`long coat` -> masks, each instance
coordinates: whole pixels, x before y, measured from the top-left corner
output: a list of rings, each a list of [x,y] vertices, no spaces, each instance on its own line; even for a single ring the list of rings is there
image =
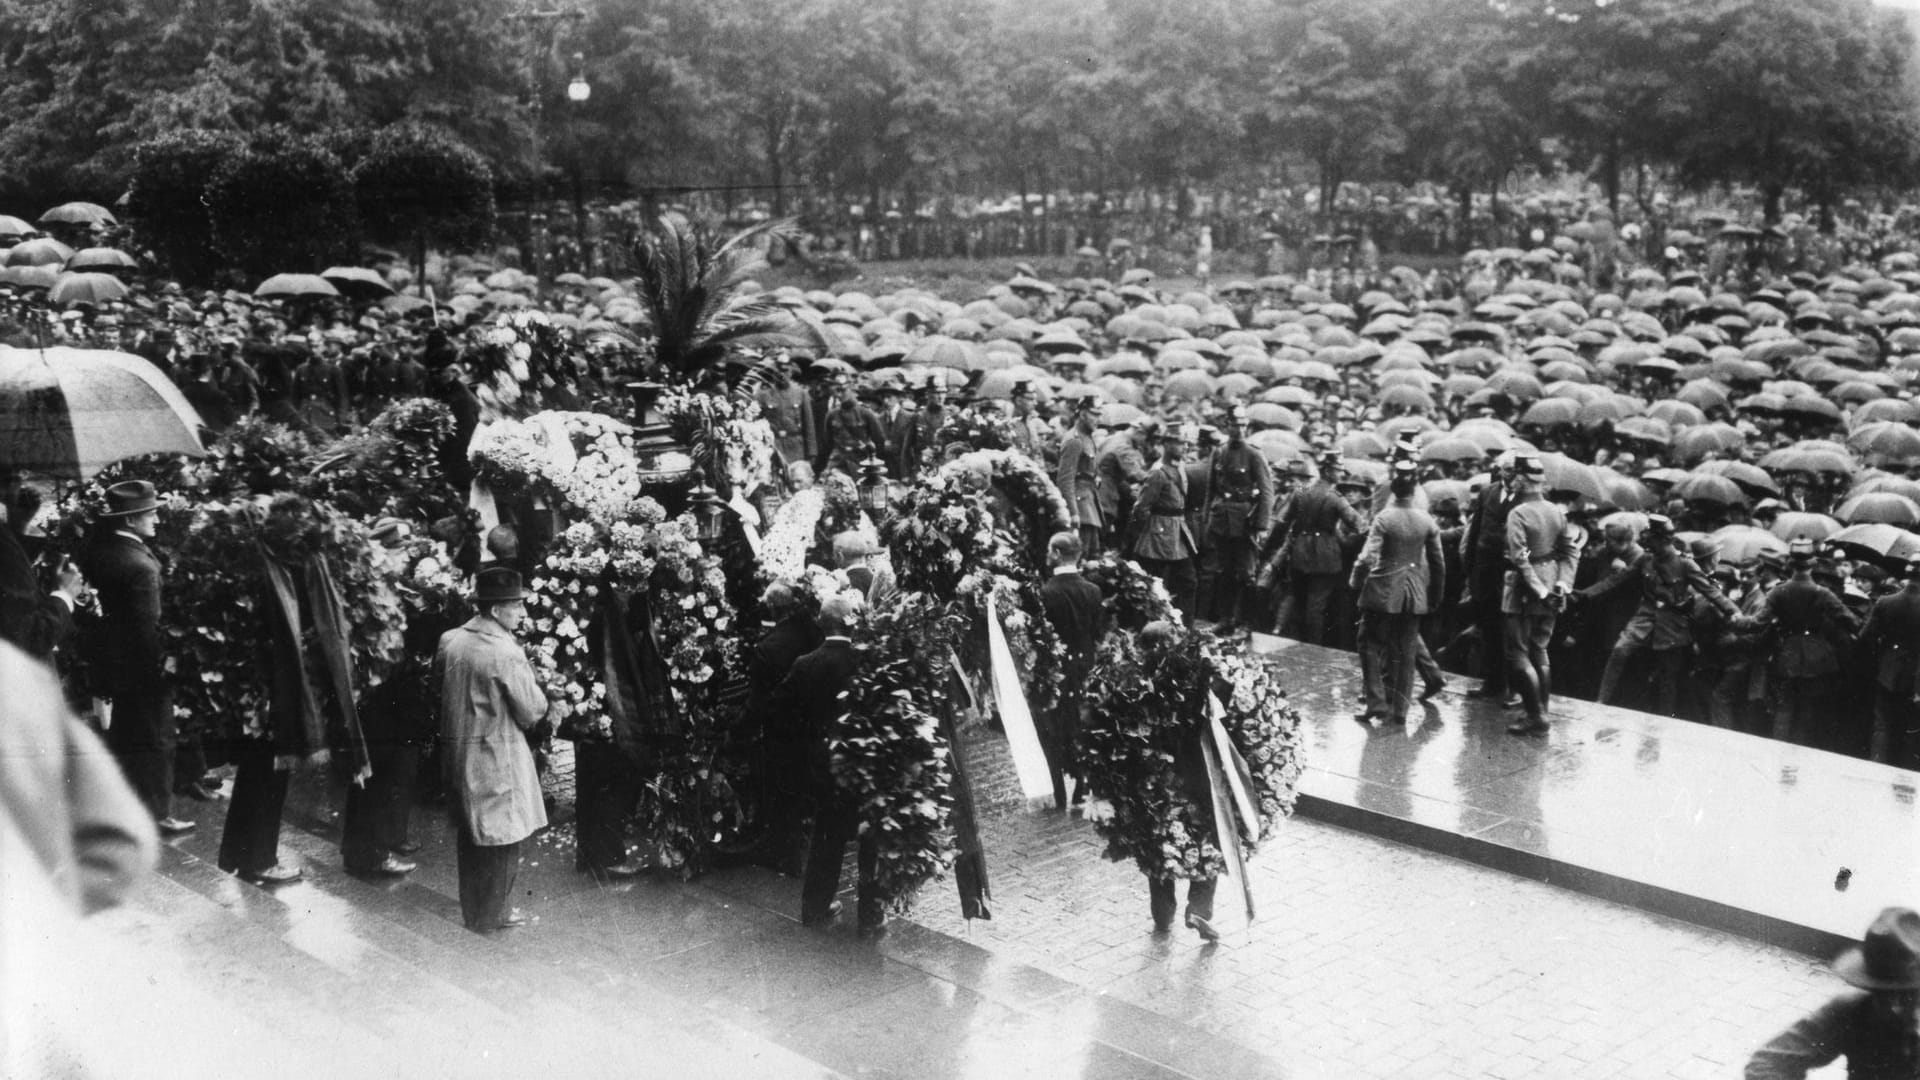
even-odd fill
[[[1425,614],[1435,609],[1437,601],[1444,593],[1444,557],[1438,525],[1428,512],[1406,505],[1395,505],[1382,510],[1374,519],[1353,573],[1354,586],[1359,593],[1358,604],[1361,610],[1399,614]]]
[[[101,615],[94,626],[87,653],[96,664],[97,691],[112,698],[137,698],[161,694],[165,690],[163,633],[160,624],[162,605],[162,566],[158,557],[140,538],[117,530],[98,534],[82,555],[82,570],[98,597]]]
[[[1338,533],[1343,527],[1350,532],[1358,532],[1362,526],[1358,512],[1324,479],[1296,492],[1280,513],[1275,524],[1276,530],[1286,530],[1289,562],[1293,574],[1339,574],[1344,564]]]
[[[1099,528],[1103,522],[1097,490],[1097,452],[1091,437],[1076,430],[1068,433],[1062,441],[1055,477],[1057,485],[1068,504],[1075,524],[1082,527]]]
[[[449,786],[458,801],[458,815],[478,846],[500,846],[520,841],[548,824],[534,758],[524,733],[544,718],[549,704],[518,641],[491,618],[479,615],[441,637],[435,660],[439,675],[442,738],[446,745]]]
[[[818,438],[812,402],[806,391],[800,386],[789,383],[781,388],[769,385],[760,388],[755,396],[773,432],[777,449],[783,462],[789,464],[814,461],[818,452]]]
[[[770,714],[792,728],[787,734],[793,743],[805,745],[807,776],[822,804],[833,801],[834,780],[827,740],[840,716],[846,711],[840,696],[848,687],[861,664],[861,655],[846,637],[833,636],[797,660],[774,694]]]
[[[1776,641],[1772,673],[1784,679],[1821,678],[1839,673],[1844,646],[1858,623],[1834,593],[1809,580],[1797,576],[1779,584],[1767,596],[1755,618],[1760,623],[1771,627]]]
[[[1877,652],[1877,684],[1882,690],[1906,696],[1920,693],[1920,683],[1916,683],[1916,675],[1920,673],[1920,585],[1910,583],[1907,587],[1876,602],[1859,636],[1858,643]]]
[[[1162,463],[1149,472],[1134,509],[1133,518],[1136,538],[1131,552],[1136,558],[1164,561],[1176,561],[1195,556],[1198,548],[1186,518],[1187,504],[1187,479],[1183,466]]]

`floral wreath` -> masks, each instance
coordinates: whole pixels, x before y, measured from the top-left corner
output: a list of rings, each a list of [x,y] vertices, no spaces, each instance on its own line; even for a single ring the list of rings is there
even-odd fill
[[[962,621],[952,607],[926,595],[902,593],[870,618],[863,662],[845,695],[846,711],[836,722],[828,738],[836,784],[857,801],[861,828],[878,838],[878,858],[873,886],[885,911],[904,914],[921,886],[943,875],[954,864],[955,848],[951,817],[954,807],[952,749],[940,719],[953,707],[948,695],[953,628]]]
[[[1078,742],[1079,767],[1094,794],[1113,803],[1112,817],[1096,822],[1111,860],[1131,859],[1150,878],[1217,878],[1226,867],[1209,808],[1195,798],[1177,763],[1197,750],[1196,740],[1204,737],[1209,690],[1221,700],[1222,726],[1249,769],[1258,822],[1240,821],[1242,849],[1250,855],[1292,809],[1302,766],[1298,733],[1300,719],[1265,662],[1220,654],[1209,635],[1195,630],[1162,656],[1146,656],[1130,634],[1111,634],[1104,642],[1088,687],[1089,712]]]
[[[610,417],[590,412],[543,412],[521,420],[497,420],[480,428],[468,452],[483,482],[506,491],[543,494],[555,498],[598,524],[609,525],[634,517],[644,478],[634,449],[630,427]]]

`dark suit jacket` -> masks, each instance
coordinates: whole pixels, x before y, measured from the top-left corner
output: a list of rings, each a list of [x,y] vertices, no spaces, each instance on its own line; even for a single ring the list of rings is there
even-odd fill
[[[840,695],[847,689],[861,662],[861,654],[845,638],[825,641],[819,647],[799,658],[774,693],[770,711],[770,724],[786,728],[805,741],[806,768],[813,786],[824,796],[834,788],[827,738],[846,709]]]
[[[1099,587],[1076,572],[1054,574],[1041,586],[1040,597],[1043,609],[1067,652],[1065,668],[1068,676],[1068,692],[1077,692],[1080,683],[1090,671],[1103,629],[1104,619],[1103,596]]]
[[[749,695],[747,705],[750,717],[763,723],[767,720],[761,713],[799,658],[821,645],[822,635],[812,619],[796,615],[784,619],[772,626],[748,656],[746,667]]]
[[[829,411],[824,422],[822,444],[827,459],[820,464],[830,467],[838,465],[850,471],[867,456],[880,454],[886,446],[885,434],[877,413],[863,405],[857,405],[852,408],[836,407]]]
[[[0,639],[11,643],[44,662],[72,632],[74,624],[67,602],[43,590],[24,545],[12,530],[0,523]]]
[[[101,610],[88,651],[100,681],[98,689],[110,697],[137,696],[155,693],[164,688],[164,646],[160,622],[162,599],[160,560],[144,542],[104,527],[83,553],[82,571],[97,595]]]
[[[1426,511],[1398,503],[1379,512],[1372,522],[1365,545],[1354,567],[1352,585],[1360,594],[1358,602],[1361,610],[1401,614],[1425,614],[1436,609],[1437,601],[1444,593],[1444,558],[1438,525]]]
[[[1877,683],[1883,689],[1906,697],[1917,693],[1916,673],[1920,673],[1920,586],[1910,584],[1901,591],[1882,598],[1873,607],[1859,636],[1858,643],[1877,652]]]
[[[1760,623],[1771,627],[1775,638],[1773,672],[1783,678],[1816,678],[1834,675],[1840,670],[1842,647],[1858,623],[1834,593],[1810,581],[1792,578],[1775,587],[1767,596],[1755,618]]]

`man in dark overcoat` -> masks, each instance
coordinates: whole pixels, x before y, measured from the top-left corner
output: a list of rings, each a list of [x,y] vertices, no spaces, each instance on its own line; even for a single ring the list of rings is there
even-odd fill
[[[1326,450],[1320,455],[1317,480],[1294,493],[1275,521],[1275,531],[1286,533],[1284,554],[1289,576],[1295,626],[1281,628],[1297,639],[1312,644],[1324,644],[1330,635],[1332,606],[1345,569],[1339,536],[1362,532],[1363,523],[1358,512],[1336,489],[1335,483],[1342,471],[1342,458],[1338,450]]]
[[[1907,560],[1903,568],[1904,588],[1876,601],[1856,642],[1861,647],[1873,650],[1877,657],[1875,700],[1870,752],[1872,760],[1909,769],[1920,768],[1920,555]]]
[[[92,626],[86,650],[93,663],[96,693],[112,700],[106,737],[130,784],[153,815],[162,836],[177,836],[194,829],[195,823],[174,817],[170,806],[173,794],[173,754],[177,731],[165,668],[164,633],[161,626],[163,565],[149,543],[157,531],[159,500],[152,483],[126,480],[107,489],[107,506],[80,563],[99,600],[100,616]]]
[[[1040,590],[1041,605],[1060,641],[1065,654],[1062,660],[1063,681],[1059,700],[1039,732],[1048,763],[1056,809],[1067,809],[1066,775],[1077,776],[1072,756],[1084,702],[1084,691],[1091,674],[1104,623],[1103,592],[1079,572],[1082,544],[1074,532],[1059,532],[1049,540],[1048,553],[1051,574]],[[1076,801],[1083,795],[1083,789],[1075,788]]]
[[[774,695],[772,714],[796,726],[806,751],[806,765],[814,808],[814,823],[803,876],[800,911],[803,925],[824,926],[840,911],[836,895],[846,844],[858,840],[859,929],[865,932],[878,931],[886,921],[872,887],[878,863],[878,840],[872,830],[861,831],[857,800],[838,789],[832,770],[828,737],[845,708],[840,695],[849,687],[862,659],[851,638],[858,602],[843,594],[823,600],[818,618],[824,637],[822,645],[798,659]]]

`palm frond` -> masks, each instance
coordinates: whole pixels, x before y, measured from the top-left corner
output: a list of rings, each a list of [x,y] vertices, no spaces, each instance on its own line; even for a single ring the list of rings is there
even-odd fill
[[[740,297],[738,287],[763,264],[760,241],[785,241],[798,234],[794,219],[780,219],[755,226],[724,240],[678,217],[662,217],[653,229],[636,238],[633,251],[641,301],[654,327],[656,360],[670,373],[687,378],[723,358],[744,339],[777,334],[792,347],[828,347],[822,334],[793,318],[785,309],[766,300]]]

